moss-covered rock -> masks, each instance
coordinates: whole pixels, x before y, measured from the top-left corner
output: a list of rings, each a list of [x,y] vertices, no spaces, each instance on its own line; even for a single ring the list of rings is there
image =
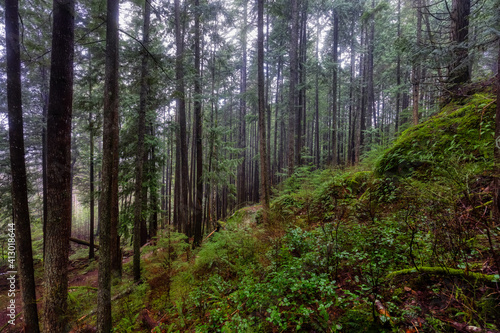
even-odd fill
[[[437,165],[443,164],[450,160],[458,161],[462,164],[471,163],[482,163],[485,169],[491,167],[493,160],[494,136],[495,97],[491,94],[476,94],[459,104],[453,102],[444,107],[441,112],[426,121],[403,132],[392,147],[387,150],[378,161],[374,171],[379,175],[390,175],[407,176],[417,169],[431,171]]]

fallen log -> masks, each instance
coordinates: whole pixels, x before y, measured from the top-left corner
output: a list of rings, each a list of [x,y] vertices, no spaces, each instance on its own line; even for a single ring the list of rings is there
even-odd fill
[[[70,237],[69,240],[75,243],[82,245],[89,246],[90,248],[90,243],[84,240],[81,240],[76,238]],[[99,245],[95,244],[94,243],[94,247],[95,249],[99,249]]]
[[[397,271],[392,272],[386,276],[389,280],[395,277],[395,276],[416,273],[424,273],[437,275],[450,276],[457,276],[465,278],[470,278],[487,282],[498,282],[499,276],[497,275],[488,275],[480,273],[472,272],[460,269],[456,269],[444,267],[427,267],[421,266],[421,267],[405,269]]]

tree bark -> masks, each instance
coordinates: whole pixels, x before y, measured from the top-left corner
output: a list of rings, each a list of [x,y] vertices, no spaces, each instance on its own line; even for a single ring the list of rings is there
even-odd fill
[[[182,31],[180,0],[174,0],[175,12],[175,21],[176,65],[176,97],[179,126],[179,134],[180,172],[180,196],[178,216],[180,225],[185,234],[189,236],[191,233],[190,219],[189,221],[188,188],[189,181],[188,172],[189,168],[188,163],[187,135],[186,130],[186,117],[185,96],[184,73],[184,62],[183,58],[184,54],[184,43]]]
[[[493,212],[495,220],[496,226],[500,225],[500,36],[498,39],[498,45],[497,72],[496,88],[497,94],[496,108],[495,127],[495,144],[494,148],[495,168],[495,174],[493,187],[494,191],[493,195],[494,201],[493,208]],[[500,271],[500,267],[496,268]],[[500,15],[500,9],[499,12]]]
[[[243,26],[241,34],[242,60],[240,74],[240,117],[239,144],[238,146],[241,150],[240,154],[241,164],[239,165],[237,181],[237,187],[238,205],[242,205],[248,199],[247,192],[246,179],[247,175],[246,166],[246,154],[247,150],[246,143],[246,111],[247,67],[247,15],[248,5],[246,0],[243,0]]]
[[[200,26],[200,20],[201,10],[199,0],[195,0],[195,7],[194,56],[195,73],[194,92],[194,107],[195,129],[196,165],[195,188],[194,217],[194,238],[193,247],[200,246],[202,239],[203,198],[203,157],[202,134],[202,107],[201,100],[202,96],[201,73]]]
[[[28,200],[27,179],[25,157],[22,106],[21,71],[21,66],[19,36],[19,5],[18,0],[5,0],[5,22],[7,65],[7,95],[9,130],[9,139],[12,186],[13,225],[8,224],[9,238],[9,257],[13,257],[10,245],[17,247],[18,271],[22,294],[24,318],[24,331],[40,333],[38,319],[32,250],[32,246]],[[9,271],[16,271],[15,264],[9,264]]]
[[[44,332],[53,333],[65,332],[68,324],[67,312],[68,265],[69,239],[71,230],[72,208],[71,185],[71,129],[73,86],[74,25],[74,0],[61,1],[55,0],[53,4],[53,29],[49,97],[47,127],[47,213],[46,257],[44,273],[45,281],[44,315],[45,319]]]
[[[269,207],[269,194],[267,154],[266,129],[265,112],[266,114],[265,88],[264,63],[264,34],[263,30],[264,22],[263,23],[264,0],[257,0],[258,21],[257,26],[258,30],[257,49],[257,66],[258,74],[257,72],[258,82],[257,86],[258,90],[258,102],[259,114],[258,118],[259,126],[259,136],[260,140],[259,144],[260,162],[260,174],[261,200],[263,207],[263,223],[267,222],[267,215]]]
[[[90,178],[89,182],[90,188],[90,202],[89,206],[90,210],[89,237],[90,242],[89,253],[89,259],[93,259],[95,257],[94,250],[94,226],[95,218],[94,214],[95,210],[94,179],[94,132],[92,116],[92,112],[90,112],[89,115],[90,139],[90,161],[89,174]]]
[[[396,100],[395,121],[395,133],[398,133],[399,129],[401,98],[401,52],[397,51],[396,77],[396,83],[397,87]],[[401,0],[398,0],[397,11],[397,34],[398,40],[401,36]]]
[[[317,27],[317,34],[315,52],[316,69],[315,78],[315,115],[314,126],[315,158],[316,168],[319,169],[321,160],[320,161],[321,155],[320,144],[319,121],[319,73],[320,69],[319,54],[319,39],[320,33],[319,22],[318,18]]]
[[[119,13],[119,0],[107,0],[106,47],[106,61],[104,91],[103,138],[103,151],[102,180],[100,202],[100,232],[99,236],[100,242],[100,253],[98,283],[97,324],[98,332],[107,333],[111,331],[112,318],[111,313],[111,282],[113,255],[116,250],[117,242],[116,225],[118,214],[118,149],[118,109],[119,105],[118,76],[119,63],[118,59],[119,45],[118,27]]]
[[[137,131],[138,138],[137,145],[135,173],[136,178],[135,181],[134,220],[134,236],[133,247],[134,251],[133,262],[133,275],[136,282],[140,282],[140,258],[141,236],[141,232],[143,188],[143,173],[145,149],[144,148],[145,127],[148,90],[148,55],[144,50],[142,54],[141,75],[140,82],[141,82],[139,103],[139,107]],[[147,48],[149,44],[150,7],[150,3],[146,0],[144,4],[143,21],[143,33],[142,42],[144,47]]]
[[[469,82],[471,78],[470,71],[470,62],[468,59],[468,45],[467,45],[469,29],[469,18],[471,7],[470,0],[452,0],[451,25],[451,33],[453,53],[453,59],[449,69],[449,82],[451,85],[450,89],[455,89],[461,84]]]
[[[419,119],[419,104],[420,82],[420,70],[419,59],[415,59],[413,63],[412,70],[413,99],[413,125],[418,125]],[[421,0],[416,0],[417,20],[417,27],[416,42],[419,47],[421,43],[422,15]]]
[[[299,18],[298,11],[298,0],[291,0],[291,10],[290,41],[290,63],[289,94],[288,107],[289,111],[288,120],[288,173],[289,177],[293,174],[295,166],[295,141],[297,133],[295,128],[296,124],[296,117],[297,113],[295,101],[296,85],[298,78],[297,72],[298,56],[297,52],[298,50],[298,22]]]
[[[338,137],[336,126],[337,128],[337,108],[338,110],[337,102],[338,72],[339,68],[338,61],[338,53],[339,31],[339,19],[337,9],[334,9],[333,16],[333,36],[332,59],[333,63],[332,82],[332,123],[331,136],[332,134],[331,143],[331,162],[332,166],[337,166],[337,135]]]

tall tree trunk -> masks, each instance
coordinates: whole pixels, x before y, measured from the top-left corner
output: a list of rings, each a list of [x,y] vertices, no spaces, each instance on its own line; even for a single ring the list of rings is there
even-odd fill
[[[269,194],[267,154],[266,131],[265,113],[266,113],[265,91],[264,62],[264,34],[263,30],[264,22],[263,23],[264,0],[257,0],[258,21],[257,24],[258,31],[257,46],[257,78],[258,82],[257,86],[258,92],[258,105],[259,113],[258,117],[259,127],[259,135],[260,141],[259,145],[260,161],[260,174],[261,200],[263,207],[263,222],[267,222],[267,215],[269,207]]]
[[[29,332],[40,332],[38,320],[34,274],[30,220],[28,203],[27,180],[25,158],[22,106],[21,69],[19,34],[19,5],[18,0],[5,0],[5,22],[7,65],[7,94],[9,129],[9,139],[12,186],[13,225],[8,224],[9,238],[9,260],[14,245],[17,249],[18,271],[22,294],[24,318],[24,331]],[[16,267],[10,263],[8,271],[15,271]],[[13,274],[8,274],[7,279],[11,278]]]
[[[63,2],[55,0],[53,4],[53,30],[51,60],[51,68],[47,128],[47,209],[48,213],[47,224],[45,274],[45,287],[44,314],[45,320],[44,331],[52,333],[66,332],[68,323],[67,312],[68,266],[69,240],[71,230],[72,208],[71,185],[71,129],[73,86],[74,25],[74,1],[70,0]]]
[[[138,135],[135,172],[135,181],[134,220],[134,235],[133,248],[134,252],[133,261],[133,275],[136,282],[140,282],[140,256],[141,238],[142,202],[144,158],[145,152],[144,146],[146,113],[148,93],[148,54],[144,49],[142,53],[141,75],[140,82],[141,82],[139,103],[139,107],[137,131]],[[146,0],[144,4],[143,21],[143,34],[142,41],[144,48],[148,48],[149,44],[149,37],[150,15],[151,7],[149,1]]]
[[[89,138],[90,149],[89,174],[90,200],[89,209],[90,207],[89,240],[90,245],[89,248],[89,259],[93,259],[95,257],[94,250],[94,229],[95,215],[94,217],[95,209],[94,176],[94,127],[92,111],[89,114],[89,120],[90,140]]]
[[[367,99],[366,97],[367,105],[367,113],[366,118],[368,126],[365,127],[372,127],[377,128],[377,120],[375,108],[374,79],[374,63],[375,31],[375,19],[373,14],[370,18],[367,29],[367,50],[366,71]],[[376,1],[372,0],[372,12],[375,8],[375,2]],[[375,138],[370,138],[373,143]]]
[[[356,54],[354,50],[356,36],[354,32],[355,24],[355,19],[353,16],[351,23],[350,59],[350,74],[349,97],[349,113],[348,128],[347,151],[347,158],[349,164],[354,164],[355,156],[354,152],[355,138],[355,111],[354,88],[355,66],[355,56]]]
[[[248,8],[247,0],[243,0],[243,25],[241,33],[242,60],[240,74],[240,117],[239,144],[238,146],[241,150],[240,156],[241,162],[239,166],[238,173],[237,187],[238,205],[242,205],[247,199],[246,162],[247,164],[246,157],[247,150],[246,143],[246,111],[247,67],[247,12]]]
[[[413,96],[413,124],[418,126],[419,118],[419,104],[420,82],[420,71],[419,59],[415,59],[412,68],[412,74]],[[416,0],[417,12],[417,32],[416,41],[418,46],[420,46],[421,42],[422,19],[422,15],[421,0]]]
[[[194,57],[195,73],[194,92],[195,96],[194,105],[195,131],[196,161],[195,191],[194,210],[194,238],[193,247],[200,246],[202,239],[203,198],[203,157],[202,134],[202,107],[201,100],[202,96],[201,75],[201,61],[200,38],[200,22],[201,8],[198,0],[195,0],[195,6]]]
[[[46,237],[47,207],[47,132],[46,134],[47,126],[48,98],[47,72],[47,68],[43,64],[41,67],[41,78],[42,82],[41,91],[42,113],[42,123],[43,121],[42,130],[42,173],[43,201],[42,203],[43,209],[43,259],[45,262]]]
[[[289,90],[288,111],[289,109],[288,134],[288,174],[289,176],[293,174],[295,166],[295,148],[296,136],[300,133],[296,133],[296,128],[295,130],[297,112],[295,100],[296,90],[296,85],[298,78],[297,72],[298,56],[298,13],[298,0],[291,0],[291,10],[290,41],[290,67]]]
[[[104,91],[103,138],[103,150],[102,173],[99,222],[100,226],[100,253],[98,283],[97,324],[98,333],[109,333],[112,327],[111,312],[111,280],[113,255],[117,247],[116,226],[118,214],[118,193],[117,189],[118,179],[118,108],[119,104],[118,93],[119,41],[118,31],[119,9],[119,0],[107,0],[106,47],[106,61]]]
[[[395,133],[398,133],[399,129],[400,116],[401,96],[401,52],[397,50],[396,81],[397,87],[396,100],[395,121],[394,119],[395,125]],[[397,17],[398,22],[397,25],[397,34],[398,40],[401,36],[401,0],[398,0],[397,11],[398,12]]]
[[[185,86],[184,83],[184,62],[183,58],[184,54],[184,43],[182,31],[180,0],[174,0],[175,12],[175,31],[176,53],[176,81],[177,107],[179,126],[179,143],[178,141],[180,157],[180,209],[178,212],[179,223],[183,231],[188,235],[192,232],[189,223],[188,187],[189,181],[188,172],[189,168],[188,163],[187,135],[186,126]]]
[[[494,190],[493,196],[494,200],[493,205],[493,212],[496,226],[500,225],[500,38],[499,36],[498,41],[497,75],[496,87],[497,93],[496,107],[495,130],[495,145],[494,150],[495,166],[495,170],[493,192]],[[500,260],[499,256],[495,253],[493,247],[491,247],[492,256],[493,256],[497,267],[497,272],[500,271]],[[491,239],[490,232],[490,225],[487,225],[487,230],[488,238]],[[500,14],[500,9],[499,9],[497,14]],[[491,240],[489,245],[491,246]]]
[[[316,167],[319,168],[320,166],[320,158],[321,154],[320,147],[319,119],[319,73],[320,69],[319,54],[319,39],[320,33],[319,22],[318,18],[317,27],[317,33],[315,53],[316,68],[315,79],[315,104],[314,137],[315,147]]]
[[[300,17],[299,36],[298,34],[299,42],[298,51],[299,55],[298,66],[298,77],[297,84],[300,88],[298,94],[298,103],[296,113],[295,153],[295,162],[298,167],[302,164],[302,149],[305,144],[307,123],[306,125],[306,106],[307,102],[306,93],[307,92],[306,85],[306,73],[307,65],[306,67],[307,55],[307,20],[308,0],[302,0],[300,3]]]
[[[333,166],[337,165],[337,135],[338,137],[336,126],[337,128],[337,108],[338,110],[337,102],[338,72],[339,68],[338,61],[338,53],[339,31],[339,19],[337,9],[334,9],[333,16],[333,35],[332,60],[333,64],[332,79],[332,123],[331,136],[332,134],[331,143],[331,163]]]
[[[496,83],[497,95],[496,107],[495,128],[495,145],[494,150],[495,166],[494,189],[493,197],[494,199],[493,209],[495,220],[495,222],[498,226],[500,223],[500,36],[498,39],[498,47],[497,70],[497,79]],[[500,266],[496,268],[500,270]]]

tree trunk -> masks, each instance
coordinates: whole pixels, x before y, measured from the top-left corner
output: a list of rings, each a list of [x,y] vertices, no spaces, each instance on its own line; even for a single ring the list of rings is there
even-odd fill
[[[13,224],[8,224],[9,250],[9,259],[13,257],[14,247],[17,248],[18,270],[22,294],[24,318],[24,331],[29,332],[40,332],[38,319],[32,250],[32,246],[28,200],[26,167],[25,160],[22,106],[21,69],[19,34],[19,5],[18,0],[5,0],[5,22],[7,65],[7,94],[9,129],[9,140],[12,183],[12,190]],[[15,271],[16,267],[12,262],[9,266],[9,271]],[[15,274],[8,274],[7,279]]]
[[[134,235],[133,248],[134,252],[133,261],[133,275],[136,282],[140,282],[140,256],[141,238],[142,204],[144,156],[145,154],[144,144],[146,115],[148,92],[148,54],[143,50],[142,54],[141,75],[140,82],[141,82],[139,102],[139,107],[137,131],[138,135],[135,172],[135,181],[134,220]],[[146,0],[144,4],[143,21],[143,38],[142,42],[145,49],[149,46],[150,7],[150,3]]]
[[[288,174],[289,176],[293,174],[295,166],[295,141],[297,133],[295,129],[297,112],[295,103],[296,85],[298,78],[297,72],[298,56],[297,52],[298,48],[298,0],[291,0],[291,5],[290,51],[290,67],[289,90],[289,95],[288,106],[289,112],[288,119],[289,117],[288,126]]]
[[[396,83],[397,87],[396,100],[395,121],[395,133],[397,134],[399,130],[400,115],[401,97],[401,52],[397,50],[396,78]],[[398,40],[401,36],[401,0],[398,0],[397,11],[398,12],[397,17],[397,34]]]
[[[182,31],[180,0],[174,0],[175,12],[175,31],[176,53],[176,89],[177,99],[176,97],[179,126],[179,143],[178,141],[180,156],[180,198],[178,215],[180,227],[189,237],[191,230],[189,223],[188,187],[189,181],[188,172],[189,168],[188,163],[187,135],[186,130],[186,117],[185,96],[184,73],[183,54],[184,56],[184,43]]]
[[[412,74],[413,96],[413,125],[418,125],[419,119],[419,110],[420,76],[420,70],[419,59],[415,59],[412,68]],[[422,19],[422,15],[421,0],[416,0],[417,12],[417,32],[416,41],[418,46],[420,46],[421,42]]]
[[[71,179],[71,129],[73,86],[74,24],[74,1],[61,2],[56,0],[53,4],[53,29],[48,113],[47,124],[47,222],[45,274],[44,331],[52,333],[66,332],[68,323],[67,312],[68,266],[69,242],[72,214]]]
[[[451,85],[451,89],[455,89],[458,85],[469,82],[471,78],[470,67],[470,62],[468,58],[468,46],[469,18],[471,7],[470,0],[452,0],[451,25],[451,31],[453,60],[449,69],[449,82]]]
[[[320,69],[319,54],[319,39],[320,33],[319,22],[318,18],[317,27],[317,33],[315,53],[316,68],[315,79],[315,118],[314,123],[315,129],[314,127],[315,156],[315,160],[316,168],[320,168],[320,159],[321,155],[320,146],[319,120],[319,73]]]
[[[149,174],[151,175],[150,188],[150,197],[149,208],[150,212],[149,221],[149,238],[152,239],[157,236],[158,226],[158,196],[156,162],[155,148],[153,145],[151,148],[151,159],[149,167]],[[155,138],[155,133],[153,123],[150,127],[151,131],[151,136]]]
[[[496,108],[495,127],[495,145],[494,149],[495,167],[495,171],[494,184],[493,188],[494,188],[493,198],[494,198],[493,210],[496,226],[500,225],[500,36],[498,39],[498,45],[497,74],[497,80],[496,84],[497,94]],[[500,271],[500,266],[496,268]],[[500,9],[499,12],[500,15]]]
[[[41,76],[42,84],[41,91],[42,113],[42,123],[43,121],[42,130],[42,170],[43,204],[42,202],[43,208],[43,260],[45,261],[46,234],[47,210],[47,134],[46,132],[47,126],[48,98],[47,71],[46,67],[42,64],[41,71]]]
[[[333,16],[333,38],[332,59],[333,63],[332,82],[332,127],[331,131],[332,135],[331,142],[331,162],[332,166],[337,166],[337,135],[338,137],[336,126],[337,128],[337,97],[338,75],[339,66],[338,63],[338,53],[339,31],[339,20],[338,13],[336,9],[334,9]]]
[[[89,234],[90,245],[89,250],[89,259],[93,259],[95,257],[94,250],[94,226],[95,218],[94,214],[95,210],[94,179],[94,132],[92,116],[92,112],[90,112],[89,115],[90,141],[89,139],[90,149],[90,159],[89,163],[90,165],[89,169],[90,201],[89,207],[90,209],[89,227],[90,225]]]
[[[201,10],[199,0],[195,0],[195,10],[194,55],[195,74],[194,91],[195,96],[194,105],[195,131],[196,161],[195,191],[194,210],[194,238],[193,247],[197,247],[201,244],[202,238],[203,198],[203,157],[202,134],[202,106],[201,101],[202,95],[201,76],[201,72],[200,27],[200,20]]]
[[[237,181],[237,187],[238,205],[242,205],[247,200],[246,163],[246,154],[247,150],[246,143],[246,103],[247,57],[247,10],[248,5],[246,0],[243,0],[243,25],[241,35],[242,61],[241,65],[240,76],[240,117],[239,144],[238,146],[241,150],[240,154],[241,164],[239,165]]]
[[[260,161],[260,174],[261,200],[263,207],[263,222],[267,222],[267,215],[269,207],[269,194],[267,154],[266,131],[265,112],[266,114],[265,88],[264,65],[264,34],[263,30],[264,22],[263,23],[264,0],[257,0],[258,21],[257,26],[258,30],[257,49],[258,47],[257,53],[258,61],[257,59],[258,95],[258,101],[259,115],[258,119],[259,125],[259,135],[260,141],[259,145]]]
[[[100,200],[100,232],[99,236],[100,244],[100,253],[98,283],[97,324],[98,332],[103,333],[110,332],[112,327],[111,306],[111,281],[113,254],[116,250],[116,227],[118,203],[117,179],[118,175],[118,85],[118,69],[119,63],[118,59],[119,45],[118,27],[119,13],[119,0],[107,0],[106,51],[106,61],[104,91],[103,138],[102,180]]]

